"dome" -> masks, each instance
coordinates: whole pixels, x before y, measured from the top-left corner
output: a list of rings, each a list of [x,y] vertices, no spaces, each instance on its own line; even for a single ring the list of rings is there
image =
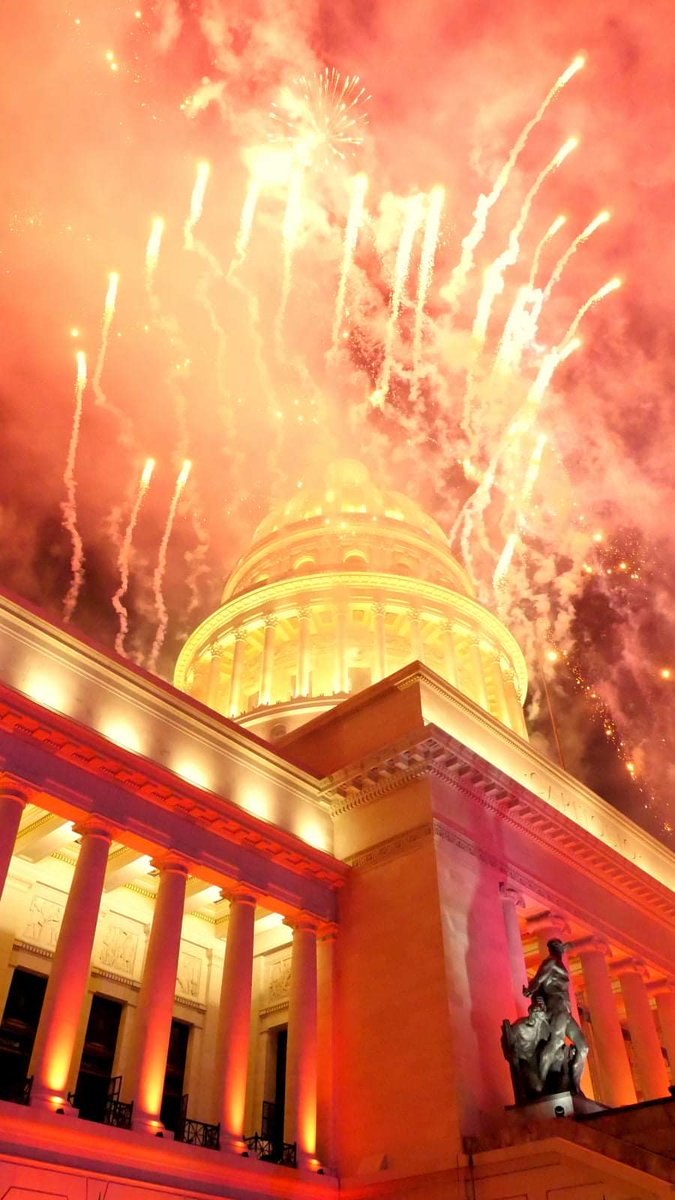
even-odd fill
[[[176,663],[175,686],[266,737],[281,736],[339,701],[418,659],[487,711],[525,737],[522,703],[527,689],[525,661],[516,641],[495,615],[478,602],[469,576],[451,552],[444,531],[418,504],[401,493],[378,486],[363,463],[348,459],[331,463],[318,479],[304,481],[289,499],[275,506],[256,529],[250,545],[225,582],[221,606],[189,636]]]

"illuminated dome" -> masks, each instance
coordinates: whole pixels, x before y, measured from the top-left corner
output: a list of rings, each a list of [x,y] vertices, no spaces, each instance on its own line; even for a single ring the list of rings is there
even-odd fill
[[[266,736],[277,737],[414,660],[420,660],[507,725],[526,737],[522,706],[527,687],[526,665],[517,643],[500,621],[477,601],[470,578],[450,552],[447,538],[438,524],[407,496],[379,487],[359,461],[341,460],[329,466],[319,484],[299,487],[291,498],[273,509],[258,526],[249,549],[236,564],[224,588],[221,607],[199,626],[183,646],[175,671],[175,685],[228,716]]]

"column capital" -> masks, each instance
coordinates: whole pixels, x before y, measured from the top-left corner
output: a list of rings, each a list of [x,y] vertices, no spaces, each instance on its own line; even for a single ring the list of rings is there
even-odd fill
[[[24,805],[30,802],[31,794],[31,789],[28,783],[20,777],[8,772],[0,772],[0,799],[14,800]]]
[[[570,951],[576,954],[582,955],[586,953],[598,953],[607,959],[609,959],[611,952],[610,946],[606,940],[599,935],[592,934],[576,940],[570,944]]]
[[[298,930],[312,932],[317,936],[322,926],[322,922],[311,914],[302,912],[290,917],[284,918],[283,924],[291,928],[294,932]]]
[[[162,873],[170,873],[181,875],[187,880],[189,872],[187,863],[179,854],[172,850],[168,850],[155,856],[151,861],[151,866]]]
[[[297,610],[297,615],[300,620],[309,618],[311,614],[311,606],[307,603],[298,606]]]
[[[278,623],[278,617],[274,614],[269,613],[263,615],[263,623],[265,628],[274,628]]]
[[[87,837],[103,839],[109,843],[113,841],[114,830],[108,821],[94,814],[90,814],[73,824],[73,830],[81,837],[87,836]]]
[[[623,975],[632,974],[636,974],[644,980],[648,977],[648,970],[645,962],[637,957],[628,957],[611,964],[611,969],[619,978]]]
[[[385,616],[387,612],[387,607],[384,603],[377,601],[372,604],[372,612],[377,616]]]
[[[525,907],[525,901],[522,893],[507,880],[502,880],[499,884],[499,892],[502,899],[511,901],[516,907],[521,909]]]
[[[227,889],[221,889],[221,895],[230,902],[230,911],[233,905],[244,907],[249,907],[255,909],[258,903],[258,897],[252,890],[244,885],[236,885]]]
[[[222,641],[214,641],[210,647],[211,659],[221,659],[224,657],[226,650],[226,644]]]
[[[527,918],[527,927],[534,933],[542,932],[549,929],[553,929],[563,935],[563,940],[566,940],[569,933],[569,925],[566,917],[562,913],[551,911],[546,911]]]
[[[233,631],[233,635],[235,642],[245,642],[247,637],[247,632],[246,628],[242,627],[238,627]]]
[[[665,977],[665,978],[653,981],[647,985],[647,989],[650,994],[655,995],[675,994],[675,978],[671,977]]]
[[[323,943],[331,943],[337,940],[339,929],[338,923],[330,922],[325,922],[319,926],[318,935],[318,940]]]

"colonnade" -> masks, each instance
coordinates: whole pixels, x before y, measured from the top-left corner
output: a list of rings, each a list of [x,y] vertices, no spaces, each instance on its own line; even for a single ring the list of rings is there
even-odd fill
[[[517,733],[526,732],[514,671],[497,646],[476,628],[465,622],[415,608],[403,609],[375,601],[366,603],[369,614],[366,626],[370,633],[369,662],[372,682],[377,682],[400,665],[389,661],[386,619],[389,612],[404,613],[407,621],[408,661],[428,659],[428,637],[433,630],[439,669],[448,681]],[[207,705],[232,717],[240,715],[245,708],[244,684],[250,644],[255,636],[258,704],[265,705],[290,699],[290,674],[288,696],[275,680],[275,653],[278,649],[277,631],[280,619],[287,619],[295,624],[295,697],[309,696],[313,669],[316,665],[316,644],[310,636],[312,605],[305,603],[280,615],[268,613],[262,617],[262,643],[260,647],[261,619],[259,615],[222,635],[203,651],[203,657],[196,666],[201,682],[192,687],[202,688]],[[344,694],[350,690],[350,602],[344,599],[330,603],[336,619],[330,648],[335,657],[332,673],[322,690]]]
[[[577,990],[580,978],[585,1008],[589,1015],[597,1090],[596,1099],[611,1107],[635,1104],[638,1098],[649,1100],[668,1095],[670,1080],[660,1043],[666,1048],[675,1083],[675,980],[665,979],[652,984],[647,983],[649,973],[644,962],[636,958],[616,958],[604,938],[591,935],[572,941],[569,955],[572,960],[578,960],[579,973],[570,969],[572,1011],[579,1021]],[[521,992],[527,978],[520,912],[524,907],[524,900],[516,888],[504,882],[501,886],[504,917],[516,1008],[519,1016],[525,1013],[527,1004]],[[547,942],[554,938],[569,942],[570,928],[563,914],[548,911],[526,920],[528,936],[536,936],[540,960],[548,954]],[[622,1000],[632,1051],[632,1068],[622,1025],[619,1004]],[[661,1033],[660,1038],[650,1001],[654,994]]]
[[[113,830],[105,821],[90,816],[75,827],[80,836],[80,847],[53,957],[31,1061],[32,1076],[31,1106],[52,1110],[64,1110],[80,1018],[86,1001],[95,936]],[[173,1014],[188,870],[180,856],[170,853],[152,860],[159,882],[133,1031],[134,1076],[128,1098],[133,1100],[133,1130],[154,1134],[162,1131],[160,1116]],[[249,1056],[256,895],[243,885],[226,894],[230,907],[215,1046],[215,1076],[219,1083],[219,1112],[222,1150],[242,1153]],[[302,912],[296,920],[286,920],[293,930],[284,1138],[297,1146],[298,1165],[317,1169],[317,942],[321,931],[317,920]],[[29,798],[20,786],[0,784],[0,897],[4,888],[23,810]]]

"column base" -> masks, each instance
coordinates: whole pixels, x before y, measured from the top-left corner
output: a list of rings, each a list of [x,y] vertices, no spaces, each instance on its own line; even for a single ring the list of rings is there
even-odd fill
[[[131,1127],[132,1131],[167,1140],[174,1140],[174,1133],[166,1129],[161,1121],[148,1115],[139,1114],[132,1117]]]
[[[30,1097],[29,1106],[34,1110],[51,1113],[68,1118],[78,1118],[80,1112],[65,1097],[43,1088],[33,1086]]]
[[[226,1153],[240,1156],[248,1154],[248,1149],[246,1144],[242,1137],[238,1135],[229,1133],[221,1129],[220,1140],[220,1151]]]
[[[297,1167],[300,1169],[317,1173],[324,1170],[323,1165],[316,1157],[298,1149],[297,1154]]]

